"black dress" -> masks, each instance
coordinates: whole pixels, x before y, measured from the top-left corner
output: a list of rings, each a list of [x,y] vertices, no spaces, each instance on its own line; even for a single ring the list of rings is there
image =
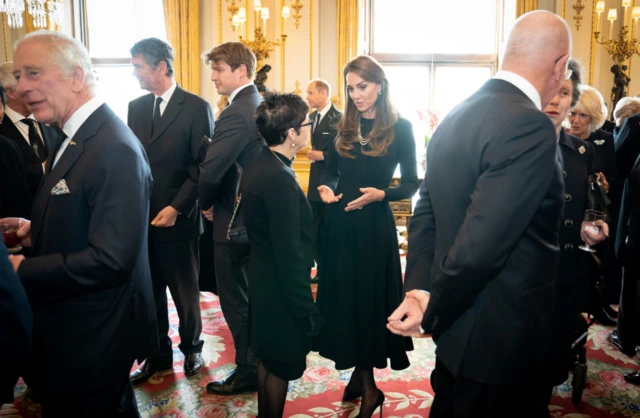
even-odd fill
[[[309,284],[310,271],[313,264],[312,241],[312,229],[313,225],[311,209],[304,193],[296,180],[290,160],[265,146],[245,171],[242,183],[243,194],[241,204],[242,214],[250,241],[251,257],[248,269],[249,295],[249,336],[251,349],[256,357],[261,360],[266,370],[284,380],[293,380],[301,377],[306,367],[306,357],[311,348],[309,319],[318,315]]]
[[[323,261],[323,275],[318,287],[317,305],[326,323],[313,346],[321,355],[334,361],[338,370],[359,366],[363,368],[385,368],[389,358],[393,369],[400,370],[410,366],[406,352],[413,348],[411,339],[395,335],[386,330],[387,318],[404,299],[396,226],[389,202],[410,198],[418,189],[415,143],[411,123],[400,118],[394,128],[395,138],[383,157],[362,156],[360,143],[356,142],[352,151],[355,159],[339,157],[334,147],[328,155],[327,166],[322,183],[334,189],[336,195],[344,194],[339,202],[328,205],[325,257]],[[345,212],[346,205],[362,195],[359,188],[372,187],[385,191],[385,200],[364,206],[361,210]],[[399,163],[401,170],[401,184],[393,189],[388,186]],[[364,138],[372,129],[374,120],[361,119],[361,132]]]

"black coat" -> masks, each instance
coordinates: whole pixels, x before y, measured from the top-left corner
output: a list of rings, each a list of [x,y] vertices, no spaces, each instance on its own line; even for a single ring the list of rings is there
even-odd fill
[[[7,137],[0,136],[0,218],[7,217],[17,217],[30,218],[33,197],[28,184],[21,153],[16,143]]]
[[[149,199],[152,186],[152,180],[147,159],[142,146],[130,129],[104,104],[94,111],[80,127],[52,171],[46,176],[35,198],[31,225],[32,255],[21,263],[18,272],[32,305],[34,314],[34,378],[47,394],[90,390],[109,385],[113,372],[132,365],[134,357],[141,361],[158,347],[155,306],[153,301],[148,256]],[[63,179],[66,183],[67,192],[58,192]]]
[[[578,246],[583,245],[580,233],[581,225],[588,205],[587,188],[587,176],[596,172],[594,150],[590,143],[569,135],[562,130],[559,140],[559,144],[563,159],[564,197],[563,217],[560,229],[560,249],[561,253],[558,280],[558,284],[576,284],[580,282],[584,283],[587,279],[591,260],[590,253],[579,250]]]
[[[405,289],[423,289],[431,291],[431,299],[422,324],[425,332],[432,333],[437,344],[436,354],[454,376],[462,376],[480,383],[493,385],[529,384],[543,373],[550,330],[555,281],[558,267],[558,230],[561,218],[563,187],[555,130],[548,116],[541,112],[521,90],[506,81],[493,78],[469,98],[452,110],[439,126],[429,144],[427,155],[427,171],[420,189],[420,197],[410,223]]]
[[[4,117],[0,126],[0,135],[7,137],[14,141],[18,147],[22,155],[24,168],[27,178],[28,185],[33,196],[35,196],[39,185],[44,175],[42,164],[45,160],[38,157],[35,153],[33,149],[25,139],[20,131],[5,113]],[[61,131],[56,127],[50,127],[42,123],[38,123],[39,127],[43,137],[43,141],[47,150],[54,147],[54,144]]]
[[[336,125],[343,114],[332,105],[331,107],[322,119],[313,133],[311,142],[314,150],[322,151],[326,157],[330,147],[334,146],[334,141],[337,134]],[[310,166],[310,171],[307,195],[309,200],[313,201],[322,202],[317,189],[321,184],[321,180],[326,168],[325,160],[313,162]],[[314,121],[317,116],[318,111],[314,111],[309,115],[309,120]]]
[[[7,249],[3,242],[0,242],[0,318],[3,318],[0,322],[0,364],[0,404],[12,403],[14,399],[13,390],[19,376],[23,374],[28,355],[31,349],[32,314],[24,291],[9,259]]]
[[[151,127],[155,97],[152,93],[129,102],[128,125],[142,143],[147,154],[153,178],[153,187],[150,206],[150,218],[152,221],[163,208],[170,206],[180,212],[173,227],[150,227],[149,234],[151,240],[164,241],[180,241],[187,240],[202,233],[203,229],[200,210],[196,202],[199,170],[198,158],[203,136],[212,136],[214,124],[210,105],[201,98],[184,90],[177,86],[166,107],[159,126],[151,136]]]
[[[255,161],[247,168],[243,177],[241,208],[251,245],[251,258],[248,271],[250,298],[250,332],[252,349],[257,358],[283,362],[299,361],[305,358],[311,347],[311,337],[305,334],[308,317],[315,311],[315,305],[309,285],[310,272],[313,265],[312,240],[312,214],[310,206],[291,169],[291,162],[283,156],[272,153],[265,145]]]
[[[254,85],[249,85],[238,92],[230,105],[224,109],[216,121],[216,125],[213,137],[205,159],[200,166],[200,175],[198,183],[198,198],[200,205],[204,210],[214,206],[213,237],[215,242],[227,243],[226,234],[233,210],[224,198],[235,185],[223,183],[226,174],[236,161],[244,168],[254,159],[261,150],[264,142],[254,122],[254,115],[257,108],[263,99]]]

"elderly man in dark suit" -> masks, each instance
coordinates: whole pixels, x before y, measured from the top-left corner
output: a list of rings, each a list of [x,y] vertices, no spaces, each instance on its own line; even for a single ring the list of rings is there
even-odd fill
[[[217,120],[212,143],[200,168],[198,196],[201,207],[207,209],[204,215],[213,220],[214,255],[216,278],[221,307],[232,334],[236,352],[236,370],[226,381],[210,383],[207,387],[208,392],[220,395],[229,395],[257,390],[256,361],[248,346],[248,287],[246,266],[232,264],[226,235],[233,211],[233,203],[226,202],[223,198],[234,185],[224,183],[232,179],[224,176],[237,161],[244,169],[258,155],[264,142],[254,122],[254,114],[262,98],[252,81],[256,68],[256,58],[252,51],[241,42],[227,42],[216,47],[205,54],[206,61],[211,65],[213,81],[219,94],[229,95],[228,105],[222,112]]]
[[[30,257],[16,256],[9,257],[26,290],[34,312],[33,353],[30,375],[42,393],[42,417],[139,417],[129,374],[135,358],[141,361],[158,347],[157,333],[148,257],[147,239],[152,178],[144,149],[131,131],[95,93],[95,78],[87,50],[75,39],[57,32],[39,31],[29,34],[18,43],[14,55],[14,73],[19,80],[16,89],[38,121],[57,124],[65,134],[48,158],[43,181],[35,198],[31,224],[27,222],[19,231],[24,245],[32,247]]]
[[[553,124],[541,110],[554,96],[568,75],[567,64],[571,50],[570,27],[559,17],[544,10],[525,14],[516,22],[507,42],[501,70],[478,91],[450,112],[429,143],[427,169],[420,191],[420,198],[410,225],[405,288],[408,292],[404,302],[390,317],[389,329],[398,334],[415,336],[432,334],[437,345],[436,364],[432,379],[435,395],[430,417],[491,417],[506,416],[519,409],[521,417],[549,416],[547,389],[541,384],[548,345],[559,254],[558,235],[563,199],[562,171]]]
[[[34,196],[43,176],[43,165],[48,155],[48,149],[52,146],[59,134],[59,130],[54,127],[50,127],[34,119],[27,105],[16,90],[16,80],[13,74],[13,62],[8,62],[0,65],[0,80],[6,89],[7,97],[5,112],[0,128],[0,134],[14,141],[21,152],[23,166],[27,176],[30,193]]]
[[[184,369],[186,376],[191,376],[199,372],[204,363],[201,354],[204,342],[200,337],[202,327],[198,283],[199,255],[199,237],[202,232],[201,214],[197,204],[198,164],[199,151],[203,136],[211,136],[214,124],[210,105],[199,97],[184,90],[175,83],[173,67],[174,55],[171,45],[157,38],[148,38],[137,42],[131,49],[131,61],[140,87],[152,92],[129,103],[128,124],[146,149],[154,181],[151,197],[151,226],[149,232],[149,256],[157,315],[159,338],[161,344],[160,351],[150,357],[142,368],[132,373],[131,380],[135,384],[148,380],[155,372],[173,368],[172,340],[169,336],[168,302],[166,291],[168,286],[176,306],[179,320],[180,350],[185,354]]]
[[[324,233],[324,227],[326,220],[326,208],[319,195],[318,188],[321,184],[320,180],[325,170],[325,161],[324,154],[333,146],[337,132],[335,127],[342,114],[330,101],[331,91],[330,85],[324,80],[318,79],[311,81],[308,86],[306,99],[310,107],[316,110],[308,116],[312,124],[312,138],[311,143],[313,150],[308,152],[308,158],[312,163],[310,170],[307,198],[312,208],[314,228],[313,244],[314,256],[316,263],[316,276],[310,281],[318,282],[320,276],[322,240]]]
[[[0,405],[14,402],[13,390],[19,376],[23,374],[31,345],[32,314],[25,293],[13,268],[7,257],[8,253],[4,243],[0,241],[0,319],[0,341],[4,341],[0,346],[1,371],[0,376]]]

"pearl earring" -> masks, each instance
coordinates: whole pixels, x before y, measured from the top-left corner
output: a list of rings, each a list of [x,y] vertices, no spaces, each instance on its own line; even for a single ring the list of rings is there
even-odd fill
[[[291,148],[295,148],[297,146],[295,145],[297,144],[293,143],[291,144]]]
[[[381,95],[381,90],[378,90],[378,95]]]

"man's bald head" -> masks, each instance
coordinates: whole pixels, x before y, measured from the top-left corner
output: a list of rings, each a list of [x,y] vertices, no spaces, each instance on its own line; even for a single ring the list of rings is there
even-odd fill
[[[562,18],[548,11],[534,11],[524,15],[517,20],[508,37],[502,63],[501,69],[513,72],[522,76],[532,83],[540,93],[543,107],[553,98],[562,83],[566,69],[566,64],[571,54],[571,34],[569,26]]]

